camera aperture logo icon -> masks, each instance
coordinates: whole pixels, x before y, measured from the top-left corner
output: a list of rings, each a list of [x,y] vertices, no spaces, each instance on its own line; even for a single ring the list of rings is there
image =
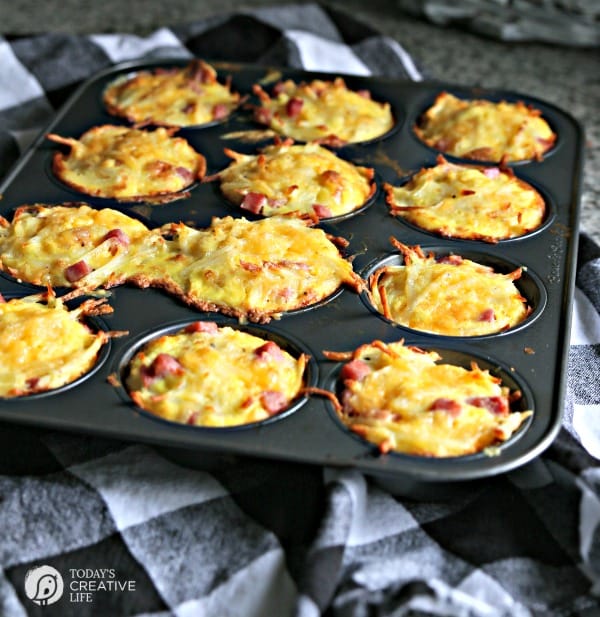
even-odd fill
[[[64,588],[63,580],[61,574],[53,567],[46,565],[42,565],[29,570],[26,574],[24,584],[25,592],[28,598],[33,602],[41,606],[45,606],[56,602],[62,597]]]

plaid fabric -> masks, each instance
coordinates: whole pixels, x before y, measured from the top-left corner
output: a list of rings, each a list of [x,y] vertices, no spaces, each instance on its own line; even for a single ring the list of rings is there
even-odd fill
[[[600,567],[600,425],[593,416],[600,411],[600,249],[585,236],[581,237],[564,430],[545,455],[518,471],[465,488],[444,502],[413,501],[394,497],[354,472],[336,472],[298,465],[253,462],[226,466],[210,473],[179,466],[151,447],[6,425],[0,430],[0,616],[118,616],[311,617],[322,615],[342,617],[442,615],[468,617],[599,615]],[[353,73],[421,79],[422,71],[397,42],[382,36],[347,16],[312,4],[250,11],[157,31],[147,38],[125,35],[78,36],[59,34],[0,40],[0,171],[5,172],[80,81],[114,62],[142,56],[200,56]],[[35,592],[52,596],[52,567],[62,576],[62,599],[43,607],[28,599]]]

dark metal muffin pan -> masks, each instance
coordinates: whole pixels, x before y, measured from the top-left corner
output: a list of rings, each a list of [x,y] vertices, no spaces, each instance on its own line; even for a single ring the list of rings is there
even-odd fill
[[[373,78],[343,76],[351,89],[369,89],[374,99],[390,101],[398,124],[382,138],[337,149],[341,156],[360,165],[375,167],[378,188],[372,204],[352,215],[324,223],[327,231],[347,239],[355,271],[363,274],[375,261],[390,257],[392,235],[407,245],[435,246],[436,251],[467,255],[485,255],[489,261],[526,266],[535,303],[535,319],[502,334],[468,338],[436,336],[400,328],[377,316],[357,293],[346,289],[320,305],[286,315],[265,325],[249,325],[269,338],[290,340],[312,356],[308,379],[321,388],[333,389],[340,364],[325,360],[323,350],[348,351],[377,339],[389,342],[403,338],[409,344],[439,351],[441,356],[459,364],[472,359],[523,391],[525,404],[535,412],[525,426],[493,456],[483,455],[438,459],[394,454],[380,455],[374,447],[342,428],[326,398],[312,396],[275,421],[233,429],[204,429],[160,421],[137,409],[119,386],[108,383],[110,373],[120,375],[138,341],[197,319],[235,325],[236,321],[222,315],[197,312],[163,291],[122,286],[110,291],[114,314],[102,317],[109,329],[130,331],[128,336],[112,340],[107,359],[93,372],[69,388],[32,397],[0,400],[0,420],[154,444],[185,455],[187,461],[249,456],[277,460],[358,469],[395,490],[417,496],[418,487],[460,486],[461,482],[495,475],[520,467],[547,449],[559,431],[563,411],[576,253],[583,156],[583,130],[568,112],[524,94],[462,87],[440,82],[410,82]],[[466,98],[520,99],[539,108],[558,134],[556,145],[542,161],[518,162],[514,172],[532,182],[551,202],[550,222],[537,232],[495,244],[435,237],[390,215],[380,186],[384,181],[395,185],[422,167],[435,165],[436,152],[420,142],[412,130],[415,120],[442,89]],[[83,201],[97,208],[111,207],[150,222],[151,227],[178,220],[197,227],[207,227],[214,216],[252,216],[234,208],[220,193],[215,182],[192,186],[189,198],[162,205],[134,204],[80,194],[52,178],[49,163],[57,147],[41,135],[1,185],[0,214],[10,219],[15,208],[23,204]],[[94,125],[128,123],[105,112],[101,99],[104,88],[117,75],[138,69],[185,64],[184,60],[157,60],[144,63],[126,63],[102,72],[79,88],[45,131],[76,138]],[[210,175],[230,164],[223,148],[249,153],[272,140],[248,140],[238,133],[260,129],[248,108],[241,105],[225,122],[182,129],[178,132],[206,157]],[[213,63],[222,78],[231,74],[233,87],[252,102],[251,85],[275,74],[298,81],[334,77],[328,74],[227,63]],[[32,288],[4,276],[0,278],[0,293],[30,292]]]

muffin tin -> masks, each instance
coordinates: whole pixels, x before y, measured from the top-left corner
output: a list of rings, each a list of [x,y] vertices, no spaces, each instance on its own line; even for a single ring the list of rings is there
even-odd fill
[[[291,409],[265,423],[224,429],[193,427],[168,423],[136,408],[121,385],[127,361],[143,341],[198,319],[233,325],[238,321],[218,314],[197,312],[163,291],[122,286],[110,291],[114,314],[101,317],[110,330],[129,330],[129,336],[112,340],[95,370],[69,387],[35,396],[0,400],[0,420],[154,444],[182,454],[187,462],[245,456],[336,467],[354,468],[374,477],[394,491],[416,495],[419,487],[458,486],[460,482],[501,474],[527,463],[548,447],[560,429],[563,412],[575,266],[583,154],[583,130],[569,113],[524,94],[470,88],[439,82],[409,82],[375,78],[343,76],[351,89],[370,89],[373,99],[391,102],[397,125],[381,138],[336,149],[340,156],[360,165],[374,167],[378,190],[368,206],[342,218],[321,222],[326,231],[349,240],[347,253],[353,256],[354,270],[365,277],[379,260],[393,264],[397,259],[388,240],[392,235],[407,245],[420,245],[426,250],[475,257],[486,263],[526,267],[521,285],[533,304],[533,313],[522,325],[497,335],[463,338],[422,333],[397,326],[375,313],[365,298],[346,288],[318,305],[286,314],[264,325],[240,324],[292,350],[301,350],[311,355],[307,376],[309,384],[334,391],[341,364],[324,359],[323,350],[348,351],[377,339],[389,342],[403,338],[408,344],[438,351],[445,360],[466,366],[473,360],[524,393],[519,408],[534,410],[533,415],[514,437],[490,454],[441,459],[379,453],[376,447],[346,430],[336,417],[330,402],[324,397],[303,397]],[[479,241],[443,239],[389,215],[381,183],[399,184],[421,167],[434,165],[437,152],[421,142],[411,129],[432,99],[444,89],[464,98],[522,100],[539,108],[558,136],[556,144],[543,160],[514,163],[515,174],[539,188],[548,202],[549,216],[540,229],[522,237],[491,244]],[[51,172],[51,158],[57,147],[43,137],[48,131],[75,138],[96,124],[127,124],[103,110],[102,91],[115,76],[136,70],[185,64],[183,60],[156,60],[151,62],[122,64],[103,71],[80,87],[1,185],[0,213],[9,219],[17,206],[34,203],[86,202],[97,208],[112,207],[155,226],[174,221],[205,228],[214,216],[254,217],[235,208],[220,194],[218,181],[191,186],[189,197],[165,205],[119,202],[111,199],[88,197],[63,185]],[[259,139],[262,128],[253,121],[251,110],[241,105],[226,121],[181,129],[178,133],[207,158],[209,176],[229,165],[223,148],[251,154],[272,139]],[[221,78],[231,75],[233,88],[253,102],[252,84],[260,82],[267,87],[277,79],[333,79],[330,74],[238,64],[213,63]],[[0,292],[8,296],[33,292],[33,287],[1,275]]]

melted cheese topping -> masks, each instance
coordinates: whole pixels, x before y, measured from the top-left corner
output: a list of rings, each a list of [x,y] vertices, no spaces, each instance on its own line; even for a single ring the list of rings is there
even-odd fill
[[[314,143],[305,145],[291,145],[285,142],[267,147],[258,155],[245,155],[225,150],[235,161],[219,174],[222,192],[232,202],[247,209],[245,198],[249,193],[259,200],[260,214],[266,216],[296,212],[312,215],[319,211],[327,214],[324,218],[346,214],[362,206],[373,193],[375,189],[372,179],[373,169],[356,166],[336,156],[333,152]]]
[[[532,412],[509,412],[509,389],[501,384],[500,380],[474,364],[470,370],[450,364],[438,363],[440,356],[435,352],[428,352],[405,346],[400,342],[387,345],[377,342],[362,347],[353,354],[353,362],[359,362],[361,371],[352,378],[344,379],[343,408],[339,415],[346,426],[367,440],[378,445],[383,452],[392,451],[414,455],[436,457],[453,457],[475,453],[508,439]]]
[[[99,350],[110,336],[104,331],[92,332],[81,320],[90,305],[85,303],[71,312],[60,300],[50,296],[47,304],[40,302],[39,295],[0,302],[0,397],[16,397],[57,388],[70,383],[94,367]]]
[[[0,261],[3,269],[16,278],[38,285],[55,287],[86,283],[85,275],[76,282],[66,279],[69,267],[83,261],[95,274],[96,286],[105,284],[113,277],[119,277],[119,264],[131,257],[134,248],[148,233],[147,227],[140,222],[115,210],[109,209],[96,210],[87,205],[49,207],[40,204],[18,208],[11,224],[5,223],[0,230]],[[110,233],[118,229],[128,237],[129,244],[120,241]]]
[[[444,91],[436,99],[435,104],[426,111],[419,124],[414,129],[417,135],[428,145],[445,153],[460,157],[485,161],[517,161],[531,159],[539,159],[554,144],[556,137],[549,125],[541,116],[541,112],[526,105],[521,101],[514,103],[503,101],[496,103],[486,100],[462,100]]]
[[[204,174],[206,166],[205,158],[193,149],[182,137],[172,137],[172,131],[161,127],[151,131],[103,124],[88,130],[78,140],[51,134],[47,136],[50,140],[70,146],[69,154],[55,153],[53,161],[53,171],[64,183],[81,192],[100,197],[125,199],[138,201],[152,196],[171,195],[185,189]]]
[[[63,206],[46,207],[39,205],[18,209],[11,224],[0,219],[0,257],[2,268],[17,278],[34,284],[93,288],[108,287],[128,282],[144,287],[163,288],[195,307],[259,321],[267,321],[283,312],[311,305],[328,297],[344,283],[359,291],[365,284],[335,245],[321,229],[308,227],[302,220],[285,217],[273,217],[254,222],[230,217],[214,219],[209,229],[197,230],[182,224],[168,224],[150,231],[139,222],[111,209],[96,210],[84,205],[78,208]]]
[[[405,265],[382,267],[369,278],[370,296],[373,304],[377,310],[396,323],[416,330],[452,336],[473,336],[489,334],[505,330],[521,322],[529,313],[526,303],[513,282],[522,275],[520,269],[508,274],[495,273],[492,268],[452,255],[448,261],[438,262],[433,255],[426,256],[419,250],[399,244],[405,256]]]
[[[368,91],[353,91],[348,89],[343,79],[337,78],[332,81],[315,80],[309,83],[297,84],[291,80],[280,82],[274,88],[274,99],[256,85],[255,90],[261,100],[261,107],[256,111],[255,118],[279,133],[300,141],[351,142],[362,142],[382,136],[392,128],[394,123],[389,103],[382,103],[372,100]]]
[[[177,127],[199,125],[226,118],[239,103],[240,95],[232,92],[228,84],[224,85],[217,81],[217,74],[214,68],[201,60],[194,60],[187,67],[149,71],[141,71],[132,75],[123,75],[110,83],[104,93],[103,100],[110,113],[127,118],[131,122]]]
[[[267,342],[262,338],[228,327],[221,327],[211,332],[191,332],[183,330],[174,335],[163,336],[152,341],[131,360],[127,386],[131,395],[137,405],[167,420],[199,426],[220,427],[241,425],[264,420],[288,407],[299,394],[302,387],[306,356],[295,358],[279,347],[276,353],[260,353]],[[157,372],[156,357],[165,353],[173,370]]]
[[[321,229],[308,227],[302,220],[284,217],[273,217],[252,222],[244,219],[224,218],[214,220],[207,230],[195,230],[184,225],[166,225],[162,231],[174,239],[168,241],[170,253],[178,256],[164,270],[165,279],[169,280],[167,287],[172,288],[188,302],[204,310],[216,310],[237,316],[246,316],[257,321],[263,321],[278,314],[313,304],[328,297],[344,283],[358,289],[362,287],[362,280],[353,272],[351,264],[341,256],[338,249]],[[151,265],[151,258],[142,257],[142,262]]]
[[[543,220],[545,212],[545,203],[542,197],[532,186],[517,178],[509,171],[496,168],[481,168],[451,164],[441,159],[435,167],[421,169],[405,186],[395,187],[388,184],[384,185],[391,213],[429,231],[448,237],[485,240],[491,242],[520,236],[539,227]]]

